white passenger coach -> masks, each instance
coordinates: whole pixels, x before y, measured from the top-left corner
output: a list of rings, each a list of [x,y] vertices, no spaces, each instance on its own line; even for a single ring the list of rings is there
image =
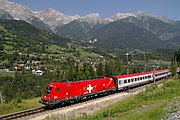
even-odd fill
[[[160,79],[167,77],[171,75],[170,69],[167,69],[163,70],[159,70],[150,72],[146,72],[133,74],[122,75],[113,77],[113,78],[116,82],[116,88],[118,88],[118,90],[129,89],[127,88],[138,86],[142,84],[153,82],[154,82]]]

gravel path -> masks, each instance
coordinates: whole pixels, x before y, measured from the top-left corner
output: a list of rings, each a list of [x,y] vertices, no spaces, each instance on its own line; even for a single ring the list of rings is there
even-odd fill
[[[180,111],[178,111],[176,112],[171,114],[168,119],[165,120],[180,120]]]

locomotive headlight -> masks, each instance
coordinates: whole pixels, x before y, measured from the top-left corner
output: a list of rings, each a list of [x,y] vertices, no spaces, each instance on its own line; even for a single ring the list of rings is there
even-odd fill
[[[59,97],[55,96],[54,95],[54,99],[57,99]]]

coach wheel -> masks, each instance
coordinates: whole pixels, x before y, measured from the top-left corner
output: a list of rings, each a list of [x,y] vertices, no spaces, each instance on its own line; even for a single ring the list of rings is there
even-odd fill
[[[62,106],[65,105],[65,102],[60,102],[61,107]]]

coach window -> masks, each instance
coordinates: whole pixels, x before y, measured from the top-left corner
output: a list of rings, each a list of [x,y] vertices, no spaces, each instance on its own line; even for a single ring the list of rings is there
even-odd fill
[[[140,80],[139,76],[138,78],[138,82]]]
[[[128,79],[128,83],[130,83],[130,79]]]
[[[131,82],[135,81],[133,80],[135,79],[131,79]]]
[[[124,83],[127,83],[127,80],[124,80]]]
[[[56,88],[56,92],[60,92],[60,88]]]
[[[149,76],[145,76],[145,79],[149,78],[147,77]]]
[[[121,81],[119,81],[119,84],[121,84]]]
[[[135,81],[137,81],[137,78],[135,78]]]

